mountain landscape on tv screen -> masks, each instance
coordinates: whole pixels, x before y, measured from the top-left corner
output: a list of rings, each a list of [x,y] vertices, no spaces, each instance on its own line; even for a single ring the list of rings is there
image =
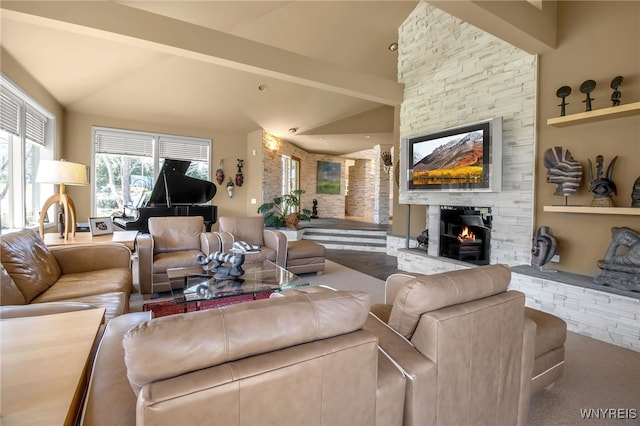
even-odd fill
[[[455,169],[467,167],[482,167],[483,163],[483,141],[482,132],[470,132],[472,133],[462,134],[459,139],[455,139],[446,144],[439,147],[429,154],[421,159],[414,159],[414,164],[413,169],[414,173],[419,172],[423,172],[441,169]]]

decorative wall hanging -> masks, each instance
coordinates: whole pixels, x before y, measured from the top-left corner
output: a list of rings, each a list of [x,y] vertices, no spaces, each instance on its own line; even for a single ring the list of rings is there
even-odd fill
[[[321,161],[317,161],[317,194],[340,194],[341,170],[341,163]]]
[[[607,168],[605,175],[604,172],[604,158],[602,155],[598,155],[595,160],[596,164],[594,174],[593,165],[590,159],[588,160],[589,170],[589,189],[594,195],[590,206],[599,207],[613,207],[614,205],[611,195],[617,195],[616,186],[612,179],[613,169],[618,156],[614,157]]]
[[[392,158],[390,151],[386,150],[381,152],[381,162],[382,160],[383,167],[386,173],[389,173],[393,163]]]
[[[546,150],[544,156],[544,166],[548,169],[547,176],[547,182],[556,184],[554,195],[560,195],[566,197],[575,193],[580,185],[582,178],[582,166],[578,161],[574,160],[570,152],[562,147],[554,147]]]
[[[220,185],[224,182],[225,177],[223,169],[223,164],[224,158],[220,159],[218,168],[216,171],[216,180],[219,186]]]
[[[619,106],[620,104],[621,93],[618,89],[622,84],[624,79],[623,76],[617,76],[611,81],[610,86],[613,90],[613,92],[611,96],[612,106]]]
[[[226,185],[226,190],[229,198],[233,198],[234,192],[234,186],[235,186],[231,178],[230,177]]]
[[[568,105],[568,103],[566,103],[566,98],[571,92],[571,87],[567,86],[562,86],[557,90],[556,95],[558,97],[562,99],[562,100],[561,104],[557,105],[561,107],[561,111],[560,116],[565,116],[566,114],[566,105]]]
[[[243,161],[242,159],[238,159],[237,162],[238,171],[237,171],[235,179],[236,185],[239,186],[239,187],[243,185],[244,178],[242,173]]]

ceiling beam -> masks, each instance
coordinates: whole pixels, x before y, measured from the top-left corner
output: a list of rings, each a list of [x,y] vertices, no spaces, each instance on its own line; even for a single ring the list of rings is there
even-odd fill
[[[539,7],[529,1],[519,0],[506,1],[448,0],[428,0],[428,3],[447,13],[460,19],[509,43],[531,54],[538,54],[550,51],[557,47],[556,9],[557,5],[555,0],[547,0],[538,2]]]
[[[170,18],[109,1],[46,1],[38,2],[4,1],[0,5],[3,19],[9,19],[124,43],[239,70],[378,103],[395,106],[401,103],[403,95],[403,86],[399,83],[369,74],[351,70],[326,62],[211,29]]]

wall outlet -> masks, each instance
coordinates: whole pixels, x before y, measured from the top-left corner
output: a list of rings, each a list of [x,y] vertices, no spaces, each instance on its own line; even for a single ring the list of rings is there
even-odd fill
[[[551,262],[558,263],[560,262],[560,256],[557,254],[552,257]]]
[[[251,198],[250,202],[254,205],[257,204],[257,199],[255,198]]]

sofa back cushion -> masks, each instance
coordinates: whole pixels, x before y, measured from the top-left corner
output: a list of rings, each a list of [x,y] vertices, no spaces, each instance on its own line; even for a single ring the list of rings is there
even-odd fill
[[[264,220],[263,216],[257,216],[253,217],[219,217],[219,232],[226,232],[232,235],[235,241],[243,241],[253,245],[264,246]]]
[[[61,275],[61,270],[55,258],[48,249],[44,242],[34,230],[25,229],[20,231],[3,235],[0,244],[0,261],[28,303],[38,295],[46,290],[58,280]]]
[[[200,216],[181,216],[177,217],[153,217],[148,219],[148,229],[153,238],[154,249],[154,253],[193,250],[200,250],[200,234],[205,231],[204,224],[204,218]]]
[[[337,291],[317,293],[269,299],[228,306],[221,308],[157,318],[137,326],[127,332],[123,340],[128,379],[137,394],[145,384],[232,361],[289,347],[352,332],[362,328],[367,318],[370,306],[370,294],[362,292]],[[149,356],[149,354],[163,354],[160,356]]]
[[[0,303],[2,306],[11,305],[23,305],[27,303],[24,296],[18,288],[13,280],[6,270],[3,265],[0,264],[0,280],[1,284]]]
[[[486,297],[506,291],[511,279],[511,269],[506,265],[496,264],[430,275],[420,275],[409,281],[399,290],[393,303],[388,324],[397,331],[407,338],[411,337],[422,314],[448,306],[455,305]]]

